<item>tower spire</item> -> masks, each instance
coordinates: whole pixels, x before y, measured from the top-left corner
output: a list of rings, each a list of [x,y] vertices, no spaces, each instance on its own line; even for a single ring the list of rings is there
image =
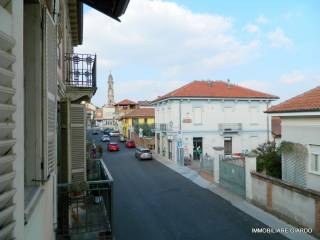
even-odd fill
[[[108,105],[113,105],[114,103],[114,96],[113,81],[113,77],[111,73],[111,70],[110,73],[108,77],[108,102],[107,100]]]

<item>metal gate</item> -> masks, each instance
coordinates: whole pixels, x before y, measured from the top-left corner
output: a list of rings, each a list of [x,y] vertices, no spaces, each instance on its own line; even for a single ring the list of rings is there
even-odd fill
[[[222,159],[221,161],[220,159],[219,170],[219,181],[221,186],[227,190],[232,192],[240,196],[245,198],[246,189],[245,178],[245,164],[243,160],[239,159]]]

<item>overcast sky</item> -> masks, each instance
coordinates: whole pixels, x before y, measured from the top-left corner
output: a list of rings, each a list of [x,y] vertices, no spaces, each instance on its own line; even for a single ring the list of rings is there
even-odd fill
[[[125,98],[133,100],[151,100],[193,80],[223,80],[230,79],[232,83],[243,85],[258,90],[277,95],[283,100],[320,85],[320,1],[302,0],[263,1],[200,0],[155,1],[145,0],[131,0],[127,10],[120,23],[88,7],[84,7],[84,21],[83,44],[74,51],[82,53],[96,53],[98,66],[98,90],[92,101],[99,107],[107,102],[107,78],[110,71],[114,77],[115,100],[119,101]]]

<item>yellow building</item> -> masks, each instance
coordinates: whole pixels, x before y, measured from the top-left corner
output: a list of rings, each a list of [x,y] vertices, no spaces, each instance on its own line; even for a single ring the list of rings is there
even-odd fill
[[[155,117],[155,113],[154,108],[137,108],[139,109],[135,109],[121,117],[122,123],[122,127],[123,133],[126,138],[131,138],[131,134],[134,130],[135,126],[140,126],[147,125],[151,128],[148,129],[152,129],[154,127]],[[147,132],[143,132],[144,135],[148,134]]]

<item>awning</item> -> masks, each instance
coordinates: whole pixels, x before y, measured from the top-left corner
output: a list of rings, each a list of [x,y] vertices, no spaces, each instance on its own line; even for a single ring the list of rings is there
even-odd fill
[[[124,14],[130,1],[131,0],[79,0],[83,3],[86,4],[91,7],[116,20],[120,22],[120,21],[119,17]]]

